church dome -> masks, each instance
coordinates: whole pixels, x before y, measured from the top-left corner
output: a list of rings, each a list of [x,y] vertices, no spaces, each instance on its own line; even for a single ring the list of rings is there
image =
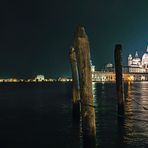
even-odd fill
[[[142,58],[142,63],[144,64],[148,64],[148,51],[146,54],[145,52]]]
[[[140,65],[141,60],[138,56],[137,50],[135,56],[132,61],[133,63],[131,64],[136,65]]]
[[[147,50],[142,57],[142,64],[148,64],[148,48],[147,46]]]
[[[133,58],[133,61],[140,62],[142,60],[139,58]]]

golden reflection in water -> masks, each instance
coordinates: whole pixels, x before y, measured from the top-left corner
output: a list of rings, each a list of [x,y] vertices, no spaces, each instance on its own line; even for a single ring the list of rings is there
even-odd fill
[[[125,110],[128,114],[129,116],[130,114],[130,118],[133,114],[132,109],[132,103],[131,90],[131,85],[132,85],[129,81],[128,83],[128,87],[127,94],[126,107],[125,105],[126,109]]]
[[[137,102],[139,102],[139,106],[141,106],[139,108],[141,112],[139,115],[139,119],[142,120],[147,120],[148,123],[147,115],[148,111],[148,82],[146,81],[142,81],[144,82],[140,82],[140,90],[137,91],[140,93],[139,100],[137,97]],[[145,127],[144,125],[143,127]]]
[[[133,102],[131,92],[132,83],[128,82],[127,97],[125,104],[125,120],[124,129],[125,131],[124,136],[123,140],[124,138],[125,143],[129,143],[129,144],[133,142],[133,140],[132,140],[134,136],[134,121],[132,120],[133,118]]]
[[[125,143],[130,144],[134,142],[134,141],[138,141],[140,139],[140,135],[142,137],[148,137],[148,126],[147,121],[148,123],[147,117],[148,99],[147,94],[148,96],[148,82],[137,82],[135,83],[128,83],[127,96],[126,102],[125,105],[125,115],[124,132],[124,139]]]

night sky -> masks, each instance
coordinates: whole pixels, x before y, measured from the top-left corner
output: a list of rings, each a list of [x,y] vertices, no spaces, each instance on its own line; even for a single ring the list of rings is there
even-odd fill
[[[84,25],[90,41],[91,53],[92,60],[97,69],[99,69],[103,67],[105,63],[112,62],[113,64],[113,51],[116,43],[123,43],[123,61],[125,65],[127,63],[126,58],[129,53],[134,54],[137,50],[141,56],[145,51],[148,44],[148,0],[72,0],[9,0],[5,0],[0,2],[0,55],[0,77],[6,77],[31,78],[38,74],[43,74],[48,77],[68,76],[71,74],[68,54],[69,52],[69,48],[73,43],[73,35],[76,28],[79,24]]]

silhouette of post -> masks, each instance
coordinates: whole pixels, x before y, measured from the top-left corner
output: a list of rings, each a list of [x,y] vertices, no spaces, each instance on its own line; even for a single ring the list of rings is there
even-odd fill
[[[73,118],[76,120],[80,121],[80,100],[79,85],[79,80],[78,73],[77,62],[75,50],[73,47],[70,49],[69,57],[70,57],[71,68],[72,70],[72,93],[73,97],[72,101],[73,105]]]
[[[115,47],[114,56],[115,61],[115,65],[116,81],[116,89],[117,95],[118,109],[118,113],[119,117],[123,117],[124,113],[124,95],[123,88],[122,73],[122,46],[119,44],[118,43]]]
[[[92,75],[90,61],[90,50],[88,38],[85,32],[85,31],[84,27],[78,27],[75,33],[74,43],[74,47],[76,51],[77,62],[79,74],[80,90],[81,108],[82,120],[82,124],[83,142],[83,147],[86,148],[95,148],[96,146],[96,129],[95,116],[95,112],[93,102],[92,83]]]

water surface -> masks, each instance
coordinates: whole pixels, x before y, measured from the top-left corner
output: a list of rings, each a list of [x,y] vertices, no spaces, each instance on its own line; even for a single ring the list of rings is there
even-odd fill
[[[60,147],[67,148],[76,148],[80,147],[79,137],[80,139],[81,135],[78,131],[80,127],[73,123],[72,119],[71,88],[71,83],[5,83],[0,83],[0,147],[3,148],[33,148],[31,147],[40,148],[42,147],[47,148],[56,148]],[[124,122],[118,125],[117,114],[117,104],[115,88],[115,84],[113,83],[102,84],[100,83],[93,85],[96,110],[97,139],[97,144],[99,148],[117,147],[134,148],[146,148],[148,145],[148,97],[148,83],[146,82],[138,83],[132,83],[128,88],[126,83],[125,86],[126,110],[125,113],[126,117]]]

